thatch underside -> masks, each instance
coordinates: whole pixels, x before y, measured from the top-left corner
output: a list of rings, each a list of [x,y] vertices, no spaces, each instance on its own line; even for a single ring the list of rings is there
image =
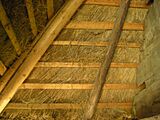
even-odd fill
[[[98,72],[98,68],[35,68],[25,82],[26,83],[54,83],[61,84],[59,83],[81,84],[94,83],[94,81]],[[22,103],[26,104],[37,103],[78,103],[84,105],[88,101],[90,90],[25,90],[18,90],[10,103]],[[43,56],[39,61],[48,62],[80,62],[85,64],[94,62],[95,63],[101,63],[104,57],[105,51],[109,48],[107,47],[83,46],[74,46],[70,45],[62,46],[55,46],[51,45]],[[1,119],[16,119],[41,120],[45,119],[50,120],[82,120],[83,110],[74,110],[69,110],[7,110],[3,112]],[[143,35],[143,31],[123,31],[120,41],[126,43],[126,47],[122,48],[117,48],[116,53],[114,57],[113,62],[118,63],[139,63],[140,48],[131,48],[127,47],[127,43],[137,43],[141,45],[144,39]],[[72,21],[114,21],[116,16],[117,11],[116,7],[101,6],[95,5],[83,5],[78,11],[76,15],[73,17]],[[61,33],[56,40],[59,41],[109,41],[111,30],[80,30],[64,29]],[[136,68],[110,68],[108,76],[106,79],[106,83],[117,84],[128,83],[136,83]],[[128,90],[104,90],[100,102],[103,103],[119,103],[132,102],[134,96],[135,96],[137,89]],[[123,116],[130,115],[129,113],[130,109],[126,110],[113,108],[109,109],[98,110],[93,120],[121,120]],[[130,8],[129,11],[128,16],[126,21],[130,23],[135,22],[139,23],[143,23],[145,16],[147,12],[147,9],[142,9]],[[41,28],[41,23],[38,27]]]

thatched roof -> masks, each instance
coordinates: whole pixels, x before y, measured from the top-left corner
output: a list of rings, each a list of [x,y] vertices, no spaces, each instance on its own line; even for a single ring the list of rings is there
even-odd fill
[[[54,90],[49,90],[45,89],[43,90],[23,89],[19,89],[13,98],[10,103],[38,104],[65,103],[70,103],[82,105],[82,109],[74,109],[38,110],[12,110],[6,109],[1,115],[1,119],[16,119],[41,120],[43,119],[48,120],[81,120],[84,111],[83,109],[89,97],[90,90],[84,90],[76,89],[64,90],[60,89]],[[52,67],[54,68],[46,67],[35,67],[31,74],[25,81],[25,83],[43,83],[66,84],[93,84],[98,72],[98,68],[94,68],[64,67]],[[104,58],[105,51],[108,47],[93,46],[69,45],[51,45],[43,56],[39,62],[74,62],[86,64],[91,63],[101,63]],[[143,31],[139,30],[123,30],[120,41],[121,42],[125,43],[125,47],[118,47],[113,61],[115,63],[134,63],[138,64],[139,62],[140,47],[134,48],[128,47],[128,43],[135,43],[141,46],[144,39],[143,35]],[[96,22],[97,21],[105,21],[114,22],[115,18],[117,14],[118,7],[109,6],[93,5],[83,5],[72,18],[71,22],[92,21]],[[57,37],[56,41],[74,41],[109,42],[111,30],[68,29],[63,29],[62,33]],[[108,76],[106,79],[106,84],[136,84],[136,67],[131,68],[125,67],[120,67],[118,68],[110,68]],[[101,98],[99,103],[132,103],[133,98],[138,90],[136,89],[120,89],[116,90],[112,89],[104,90]],[[117,107],[102,109],[98,109],[94,118],[96,120],[117,120],[121,119],[126,116],[130,116],[131,107],[126,108],[124,107],[118,108]],[[32,36],[28,27],[27,22],[29,24],[27,16],[23,14],[24,15],[17,15],[24,19],[22,20],[14,26],[19,26],[16,31],[20,37],[19,38],[24,47],[31,40]],[[43,29],[45,25],[47,20],[46,15],[46,7],[38,0],[34,0],[35,12],[36,19],[39,32]],[[127,17],[126,22],[131,23],[143,23],[148,9],[130,8]],[[4,55],[9,56],[8,53],[3,53],[6,51],[3,51],[0,57],[3,59]],[[14,6],[19,6],[24,9],[23,3],[18,3],[20,4]],[[21,14],[24,12],[17,12],[15,9],[15,13]],[[6,61],[5,65],[9,65],[10,62]],[[15,20],[12,22],[15,23]],[[3,61],[5,61],[6,57]]]

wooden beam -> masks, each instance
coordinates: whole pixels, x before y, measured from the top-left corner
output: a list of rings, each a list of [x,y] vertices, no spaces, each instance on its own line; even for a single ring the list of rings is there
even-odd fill
[[[87,21],[84,21],[80,22],[71,22],[64,28],[69,29],[101,29],[112,30],[114,25],[114,22],[95,22]],[[136,30],[143,31],[144,29],[144,24],[140,23],[125,23],[123,27],[124,30]]]
[[[5,88],[1,93],[0,98],[0,114],[6,106],[14,95],[20,86],[29,75],[38,61],[48,48],[63,28],[73,15],[79,7],[83,2],[85,0],[80,0],[72,1],[74,0],[69,0],[57,15],[56,18],[51,19],[51,21],[50,21],[45,29],[45,31],[41,36],[36,44],[25,60],[14,75],[9,82]]]
[[[51,89],[66,90],[73,90],[71,89],[80,90],[88,90],[93,89],[93,84],[50,84],[34,83],[24,83],[18,88],[21,89]],[[120,90],[124,89],[122,90],[127,89],[138,89],[137,84],[105,84],[103,88],[103,89],[108,90]]]
[[[0,61],[0,75],[2,76],[5,72],[7,69],[3,63],[4,62]]]
[[[47,13],[49,21],[53,16],[54,12],[54,1],[52,0],[47,0]]]
[[[34,66],[37,67],[45,67],[60,68],[98,68],[102,65],[99,63],[90,63],[86,64],[78,62],[39,62]],[[136,63],[111,63],[111,66],[109,67],[114,68],[137,68],[138,66],[138,64]]]
[[[65,46],[69,45],[74,46],[89,46],[102,47],[106,47],[112,44],[109,42],[98,42],[84,41],[67,41],[61,40],[59,41],[54,41],[52,45],[61,45]],[[122,42],[118,44],[117,47],[123,48],[127,47],[125,48],[140,48],[141,45],[137,43],[126,43]]]
[[[20,45],[17,40],[17,38],[14,31],[10,21],[9,18],[8,18],[4,8],[3,7],[1,0],[0,1],[0,20],[2,24],[2,26],[3,26],[5,30],[8,35],[8,36],[10,39],[18,55],[22,54],[21,53],[21,50]]]
[[[96,110],[96,108],[102,93],[102,89],[106,81],[106,77],[108,73],[112,60],[113,59],[117,44],[118,44],[120,36],[121,36],[122,29],[126,18],[130,2],[130,0],[122,0],[121,3],[114,26],[111,34],[110,41],[112,41],[111,46],[110,45],[109,50],[106,51],[106,56],[105,54],[104,60],[101,65],[99,72],[95,81],[93,89],[91,91],[87,106],[86,105],[86,109],[84,113],[84,120],[87,120],[92,118]]]
[[[83,4],[92,5],[103,5],[112,6],[119,7],[120,3],[120,0],[85,0],[87,1]],[[149,7],[144,3],[146,2],[143,2],[131,1],[130,7],[133,8],[139,8],[146,9]]]
[[[33,5],[32,4],[32,0],[25,0],[25,2],[27,10],[30,23],[33,35],[36,36],[38,32],[37,31],[37,27],[35,18],[34,13]]]
[[[82,106],[84,106],[79,104],[65,103],[60,103],[44,104],[46,103],[40,104],[30,104],[14,103],[10,103],[6,108],[7,111],[8,109],[11,110],[11,109],[14,110],[19,110],[26,109],[24,110],[37,109],[52,109],[50,110],[55,109],[64,109],[62,110],[69,109],[82,109]],[[132,103],[128,102],[129,103],[125,102],[127,103],[99,103],[98,106],[99,109],[117,108],[124,109],[131,109],[132,107]]]

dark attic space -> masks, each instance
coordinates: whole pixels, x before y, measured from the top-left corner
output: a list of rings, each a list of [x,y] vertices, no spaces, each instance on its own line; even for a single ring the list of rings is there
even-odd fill
[[[0,0],[0,120],[160,120],[160,38],[160,0]]]

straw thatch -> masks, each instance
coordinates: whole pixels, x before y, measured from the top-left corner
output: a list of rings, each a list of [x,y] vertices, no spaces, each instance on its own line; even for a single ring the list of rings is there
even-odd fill
[[[35,68],[25,82],[28,83],[85,83],[93,83],[95,79],[98,72],[98,68]],[[90,90],[18,90],[11,102],[14,103],[23,103],[27,104],[32,103],[79,103],[83,108],[89,97]],[[85,64],[93,62],[98,63],[102,62],[107,47],[81,46],[53,46],[51,45],[40,61],[55,62],[81,62]],[[24,120],[22,119],[35,120],[82,120],[83,113],[84,109],[80,110],[15,110],[7,110],[3,112],[1,119],[17,119]],[[120,41],[126,43],[126,47],[122,48],[117,48],[115,56],[113,62],[122,63],[138,63],[140,50],[139,48],[131,48],[127,47],[127,42],[134,42],[139,44],[143,44],[143,31],[123,31]],[[116,7],[112,7],[93,5],[83,5],[79,10],[75,16],[73,17],[72,21],[114,21],[116,16],[117,9]],[[111,31],[109,30],[80,30],[64,29],[61,33],[57,38],[57,41],[61,40],[70,41],[74,40],[83,41],[108,41]],[[111,68],[108,75],[106,83],[136,83],[136,68]],[[133,97],[136,93],[136,90],[104,90],[101,98],[100,102],[132,102]],[[117,109],[104,109],[102,110],[98,110],[93,119],[94,120],[121,120],[125,117],[130,115],[129,110]],[[143,9],[129,9],[128,16],[126,22],[138,22],[143,23],[147,10]],[[39,24],[39,29],[41,26]],[[37,16],[37,20],[39,19]]]

